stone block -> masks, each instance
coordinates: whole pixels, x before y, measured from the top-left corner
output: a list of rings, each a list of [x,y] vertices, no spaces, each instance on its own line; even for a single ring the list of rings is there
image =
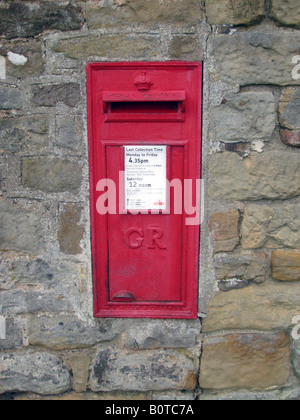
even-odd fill
[[[75,192],[79,190],[82,180],[82,166],[75,162],[66,159],[51,157],[35,157],[31,158],[24,158],[22,164],[22,183],[23,187],[50,193],[67,192]]]
[[[4,317],[5,327],[5,338],[1,339],[1,336],[0,339],[0,350],[4,350],[23,347],[22,346],[22,327],[14,319],[10,318],[5,319]]]
[[[298,378],[300,378],[300,340],[298,339],[299,340],[294,340],[292,344],[292,362],[294,370]]]
[[[203,331],[208,332],[226,330],[256,330],[260,331],[283,330],[287,330],[293,326],[292,320],[295,315],[300,313],[300,304],[299,300],[300,286],[300,282],[291,283],[288,288],[286,284],[277,282],[267,282],[260,285],[252,285],[246,288],[238,290],[233,290],[226,293],[220,293],[210,300],[208,311],[207,318],[203,320]]]
[[[66,204],[63,208],[60,214],[59,219],[59,224],[58,239],[60,246],[60,250],[64,253],[73,255],[80,254],[82,251],[80,244],[83,237],[84,231],[84,227],[80,226],[80,222],[82,207],[76,204]]]
[[[211,177],[214,181],[209,188],[209,195],[214,198],[229,200],[234,200],[243,201],[248,200],[252,201],[265,199],[276,200],[293,198],[300,195],[300,162],[299,157],[295,154],[287,152],[276,152],[270,151],[262,154],[252,153],[248,158],[243,159],[234,153],[227,152],[217,154],[214,161],[210,167],[210,171]]]
[[[242,246],[246,249],[255,249],[263,247],[272,248],[300,248],[300,240],[299,236],[300,224],[300,204],[289,204],[284,206],[250,205],[245,211],[241,229],[242,237]]]
[[[160,38],[154,35],[121,34],[117,35],[104,34],[102,35],[91,34],[89,35],[79,36],[72,38],[66,38],[55,42],[52,46],[53,51],[61,53],[70,58],[77,59],[86,59],[89,57],[98,57],[110,59],[126,60],[141,59],[145,60],[150,59],[160,58],[161,44]]]
[[[4,110],[15,109],[19,109],[23,108],[23,99],[22,94],[18,89],[14,88],[0,86],[0,109]]]
[[[207,19],[209,24],[215,24],[247,25],[258,21],[264,14],[264,0],[253,0],[250,2],[247,0],[234,0],[236,1],[228,0],[206,0],[206,9]]]
[[[7,392],[33,392],[44,395],[51,394],[59,394],[70,390],[70,376],[68,371],[63,365],[61,360],[55,355],[44,353],[6,353],[0,355],[0,394]]]
[[[239,232],[238,227],[240,215],[238,211],[232,210],[227,213],[214,213],[211,217],[209,225],[215,253],[223,251],[232,251],[239,243]]]
[[[280,99],[278,110],[279,112],[279,120],[281,127],[291,130],[300,130],[300,88],[288,88],[284,90]]]
[[[54,107],[59,103],[63,103],[70,107],[76,107],[80,101],[81,98],[80,85],[73,83],[68,83],[64,84],[57,85],[39,86],[33,86],[33,101],[37,106]]]
[[[60,146],[64,148],[69,149],[76,151],[80,150],[83,143],[83,131],[82,122],[80,116],[58,115],[56,117],[56,143]]]
[[[249,142],[255,140],[263,140],[265,141],[270,139],[275,129],[275,123],[277,118],[275,106],[275,100],[274,95],[270,92],[247,92],[236,94],[229,94],[225,95],[223,100],[219,107],[213,108],[211,115],[210,131],[215,140],[225,142]]]
[[[79,353],[71,354],[69,357],[69,361],[73,375],[73,388],[75,392],[79,393],[86,392],[88,383],[89,375],[89,368],[91,360],[89,355],[85,352],[81,352]]]
[[[206,389],[264,389],[276,386],[284,385],[288,379],[290,371],[290,347],[289,340],[285,333],[278,333],[274,334],[230,334],[223,336],[208,337],[204,339],[200,375],[200,387]]]
[[[282,142],[287,145],[292,147],[296,147],[299,148],[300,146],[300,130],[291,130],[293,131],[287,130],[280,130],[280,134]]]
[[[282,250],[277,250],[272,253],[272,277],[277,280],[282,281],[300,281],[300,250],[292,250],[288,251]]]
[[[168,389],[169,390],[194,390],[197,383],[197,370],[196,363],[187,356],[183,351],[179,352],[174,350],[157,351],[142,351],[130,353],[125,352],[121,352],[113,347],[102,347],[94,359],[89,388],[94,392],[105,391],[148,391],[152,390],[157,391]]]
[[[204,53],[202,47],[199,48],[200,45],[198,37],[193,35],[178,35],[174,36],[170,43],[169,52],[170,57],[174,59],[199,60],[203,59],[202,58]]]
[[[60,4],[49,1],[41,1],[43,2],[33,4],[29,2],[15,2],[9,5],[9,7],[2,10],[0,17],[0,35],[4,36],[8,39],[19,38],[30,38],[38,35],[47,30],[51,30],[68,31],[80,29],[84,25],[84,20],[81,9],[78,5],[71,2]]]
[[[211,72],[211,78],[215,80],[221,80],[235,86],[238,84],[242,86],[253,85],[278,85],[282,86],[295,85],[300,85],[300,79],[294,80],[291,73],[293,68],[292,59],[299,50],[299,34],[295,32],[277,31],[273,32],[243,31],[238,31],[229,36],[224,34],[213,37],[209,41],[209,49],[212,55],[211,57],[214,61],[214,66]]]
[[[300,5],[298,1],[292,0],[284,0],[286,1],[278,0],[271,0],[271,6],[270,17],[281,23],[285,25],[296,25],[296,26],[300,25]]]
[[[48,348],[54,350],[69,350],[87,348],[91,347],[101,342],[113,340],[123,330],[122,323],[115,320],[102,320],[98,323],[92,325],[88,325],[73,315],[59,315],[50,318],[45,316],[37,318],[33,317],[28,320],[28,335],[29,343],[34,346]]]
[[[0,250],[12,250],[23,251],[38,254],[43,250],[45,237],[44,238],[43,226],[44,220],[43,216],[37,212],[24,210],[4,200],[0,200]]]

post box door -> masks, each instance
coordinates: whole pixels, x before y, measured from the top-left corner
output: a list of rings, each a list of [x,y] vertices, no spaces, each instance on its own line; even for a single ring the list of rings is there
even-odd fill
[[[200,178],[201,126],[201,63],[174,63],[118,63],[92,64],[88,66],[89,139],[92,233],[95,316],[108,317],[196,318],[197,314],[199,223],[191,224],[186,222],[188,216],[185,203],[186,193],[185,179],[191,180],[195,192],[196,180]],[[175,185],[168,189],[167,183],[175,180]],[[115,193],[116,200],[113,204],[108,202]],[[194,206],[196,197],[188,197]],[[106,207],[99,211],[99,202]]]

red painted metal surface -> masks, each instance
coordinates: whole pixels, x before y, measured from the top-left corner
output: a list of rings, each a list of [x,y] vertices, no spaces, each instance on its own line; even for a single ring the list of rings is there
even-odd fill
[[[96,317],[167,318],[178,318],[191,319],[197,317],[199,240],[199,225],[185,225],[187,215],[182,201],[182,214],[175,214],[172,188],[168,214],[131,214],[127,210],[121,214],[99,214],[96,203],[103,192],[96,191],[99,180],[108,178],[115,182],[117,193],[117,211],[123,204],[119,200],[120,171],[124,171],[124,146],[139,146],[158,145],[167,147],[167,163],[166,176],[169,180],[200,179],[201,141],[202,64],[181,62],[153,63],[140,63],[101,63],[89,64],[87,68],[88,119],[89,137],[91,207],[91,226],[94,284],[94,311]]]

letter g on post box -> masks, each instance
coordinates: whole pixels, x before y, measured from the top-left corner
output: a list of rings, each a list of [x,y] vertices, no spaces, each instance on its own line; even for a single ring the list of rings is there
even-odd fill
[[[91,225],[94,289],[94,312],[96,317],[165,318],[177,318],[192,319],[197,317],[199,241],[199,223],[187,223],[186,219],[192,216],[186,209],[197,208],[196,190],[200,178],[201,142],[202,64],[190,62],[140,63],[95,63],[87,65],[88,116],[91,202]],[[185,188],[186,180],[192,181],[193,188]]]

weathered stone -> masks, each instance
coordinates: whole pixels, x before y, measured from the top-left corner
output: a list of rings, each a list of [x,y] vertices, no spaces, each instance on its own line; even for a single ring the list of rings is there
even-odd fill
[[[300,146],[300,130],[291,131],[289,130],[280,130],[281,139],[283,143],[289,146],[299,148]]]
[[[79,6],[71,2],[67,4],[59,4],[49,1],[43,1],[43,2],[31,4],[32,3],[18,2],[13,2],[8,8],[1,10],[0,21],[0,35],[4,35],[8,39],[21,37],[26,38],[33,37],[41,33],[46,30],[52,30],[69,31],[79,29],[83,26],[84,22],[81,9]]]
[[[263,247],[272,248],[284,248],[288,247],[293,248],[300,248],[300,240],[299,236],[300,224],[300,204],[290,204],[285,206],[279,205],[280,206],[253,205],[249,206],[245,211],[241,229],[242,235],[242,244],[244,249],[255,249]]]
[[[205,391],[199,396],[199,400],[207,401],[282,401],[299,400],[300,396],[300,390],[299,386],[295,385],[287,388],[286,386],[274,390],[268,391],[246,390],[228,391],[225,390],[221,391]]]
[[[58,394],[70,390],[70,376],[68,371],[63,365],[60,359],[56,356],[44,353],[24,354],[7,353],[0,355],[0,393],[11,392],[35,392],[41,394]]]
[[[280,125],[284,128],[291,130],[300,130],[300,88],[288,88],[284,90],[282,95],[280,99],[278,111],[279,111],[279,117]]]
[[[264,0],[254,0],[250,2],[247,0],[234,0],[236,1],[228,0],[206,0],[206,11],[207,15],[208,23],[213,24],[221,24],[244,25],[253,23],[259,20],[264,14]]]
[[[82,123],[79,116],[71,116],[58,115],[56,118],[56,141],[58,145],[67,149],[71,149],[77,152],[83,142]]]
[[[285,25],[300,25],[300,6],[298,1],[290,0],[284,0],[286,1],[278,0],[271,0],[271,6],[270,17],[281,23]]]
[[[32,158],[24,158],[22,166],[22,183],[25,188],[28,188],[43,191],[50,193],[55,193],[68,191],[71,192],[75,192],[79,190],[82,179],[82,168],[79,164],[66,159],[51,157],[36,157]]]
[[[92,347],[93,346],[98,343],[114,339],[123,328],[120,322],[109,320],[102,320],[98,323],[91,325],[86,324],[75,316],[71,315],[60,315],[51,318],[47,317],[31,318],[28,322],[28,338],[31,345],[48,348],[54,350],[68,350]]]
[[[176,320],[153,320],[150,322],[147,320],[143,320],[135,326],[130,327],[126,330],[124,342],[125,347],[129,349],[136,349],[143,350],[148,349],[171,348],[192,348],[198,346],[197,341],[200,335],[201,327],[199,320],[192,321]]]
[[[27,59],[26,63],[22,65],[16,65],[11,59],[7,58],[6,63],[6,71],[7,75],[20,79],[28,77],[39,76],[43,74],[45,65],[42,52],[42,42],[31,41],[24,43],[25,42],[16,41],[16,42],[3,43],[3,48],[5,52],[5,55],[12,53],[20,55]]]
[[[230,287],[230,281],[236,282],[238,287],[242,287],[247,285],[250,280],[256,283],[261,283],[266,280],[268,263],[266,253],[262,252],[250,252],[246,253],[245,252],[237,254],[219,254],[214,257],[214,265],[216,272],[217,279],[222,281],[219,284],[220,289],[224,291],[224,286],[228,285]],[[228,290],[227,286],[225,290]]]
[[[171,1],[147,0],[130,0],[122,2],[118,1],[95,2],[97,3],[88,2],[85,9],[85,15],[89,28],[94,29],[125,26],[131,25],[152,27],[156,27],[160,24],[183,25],[197,25],[202,18],[202,14],[198,0],[175,0]]]
[[[170,44],[169,54],[171,58],[176,59],[180,59],[193,60],[202,59],[203,55],[203,50],[201,47],[199,50],[199,41],[198,37],[191,35],[182,35],[178,36],[174,36]]]
[[[292,59],[299,50],[299,37],[298,33],[287,32],[278,30],[275,32],[250,32],[238,31],[231,35],[229,40],[228,35],[219,35],[212,37],[209,43],[209,49],[212,53],[212,57],[215,64],[211,72],[211,78],[229,83],[235,86],[238,84],[242,86],[253,85],[268,85],[272,84],[285,86],[290,85],[300,85],[300,79],[296,80],[292,78],[291,74],[292,68]]]
[[[197,382],[197,374],[196,363],[192,360],[183,352],[178,352],[174,350],[160,351],[144,351],[129,353],[122,352],[112,347],[101,348],[93,363],[92,374],[90,380],[90,389],[95,392],[104,391],[125,391],[172,390],[176,389],[183,390],[194,390]]]
[[[224,292],[228,292],[228,291],[237,289],[241,289],[248,286],[248,281],[246,280],[242,280],[238,278],[231,278],[229,279],[225,279],[219,282],[218,285],[219,289]]]
[[[119,35],[93,35],[80,36],[73,38],[62,39],[56,42],[51,48],[56,52],[63,53],[66,57],[77,59],[85,59],[94,56],[99,56],[104,58],[113,59],[117,57],[120,59],[137,59],[141,58],[146,59],[150,59],[159,57],[161,46],[161,41],[156,36],[152,35],[119,34]]]
[[[293,341],[292,350],[292,362],[294,370],[297,376],[300,378],[300,341],[299,339]]]
[[[38,400],[65,401],[115,401],[134,401],[153,400],[152,396],[150,392],[145,393],[129,392],[95,393],[91,392],[81,393],[72,392],[68,392],[58,396],[54,395],[49,396],[45,396],[29,393],[21,394],[17,394],[12,397],[10,393],[11,400],[23,401],[34,400]]]
[[[47,133],[47,116],[38,114],[27,117],[4,119],[0,120],[0,151],[14,153],[23,150],[24,146],[35,145],[35,144],[44,145],[48,138],[44,135]]]
[[[195,400],[195,396],[193,392],[181,391],[166,391],[162,392],[153,392],[153,400],[156,401],[184,401],[191,401]]]
[[[16,290],[7,290],[9,291],[0,292],[0,312],[4,314],[23,314],[45,312],[51,312],[55,313],[63,311],[67,311],[74,310],[67,297],[62,294],[51,292],[45,293],[28,290],[30,291]]]
[[[206,389],[225,389],[229,388],[260,389],[266,389],[270,387],[284,385],[289,377],[290,369],[290,347],[289,340],[285,333],[278,333],[276,334],[230,334],[223,336],[208,337],[204,339],[200,375],[200,387]]]
[[[63,210],[60,214],[59,221],[60,225],[58,233],[58,239],[60,246],[61,251],[67,254],[75,255],[79,254],[83,251],[80,246],[80,241],[82,240],[84,232],[84,227],[79,225],[80,221],[82,207],[75,204],[68,204],[64,206]]]
[[[239,243],[239,233],[238,229],[239,219],[240,216],[238,211],[232,210],[227,213],[214,213],[210,220],[209,226],[214,246],[214,252],[228,251],[232,251]]]
[[[19,90],[14,88],[0,86],[0,109],[4,110],[13,109],[21,109],[23,106],[23,99],[22,94]]]
[[[7,349],[11,349],[15,348],[22,347],[22,329],[20,325],[13,319],[11,318],[7,318],[9,319],[5,319],[5,338],[3,339],[0,338],[0,350]]]
[[[61,102],[68,106],[72,107],[76,107],[80,101],[81,97],[80,86],[75,83],[69,83],[65,84],[58,85],[40,86],[35,86],[33,89],[33,101],[36,105],[40,106],[51,107],[55,106]]]
[[[296,251],[297,250],[287,251],[281,250],[277,250],[272,253],[272,275],[274,279],[282,281],[300,281],[300,250]]]
[[[0,200],[0,250],[16,250],[29,252],[38,254],[43,249],[44,245],[43,216],[34,211],[30,211],[24,210],[3,200]]]
[[[69,360],[71,367],[73,375],[73,388],[76,393],[86,392],[87,388],[88,381],[89,375],[90,356],[84,352],[77,353],[69,355]]]
[[[255,140],[269,140],[275,129],[276,113],[274,95],[270,92],[246,92],[237,94],[226,94],[220,106],[213,109],[211,115],[211,133],[217,141],[232,142],[249,142]]]
[[[292,327],[292,320],[296,313],[300,313],[300,304],[299,299],[300,287],[300,283],[291,283],[288,288],[285,283],[271,282],[267,282],[260,285],[252,285],[246,288],[225,293],[220,293],[210,300],[207,318],[203,320],[203,331],[206,332],[236,329],[259,330],[287,330]]]
[[[215,181],[209,188],[209,193],[211,197],[227,200],[253,200],[271,199],[275,200],[293,198],[300,195],[300,161],[298,155],[287,152],[266,152],[262,154],[252,153],[247,159],[242,159],[236,154],[225,152],[216,155],[214,163],[211,164],[210,171],[211,177]]]

